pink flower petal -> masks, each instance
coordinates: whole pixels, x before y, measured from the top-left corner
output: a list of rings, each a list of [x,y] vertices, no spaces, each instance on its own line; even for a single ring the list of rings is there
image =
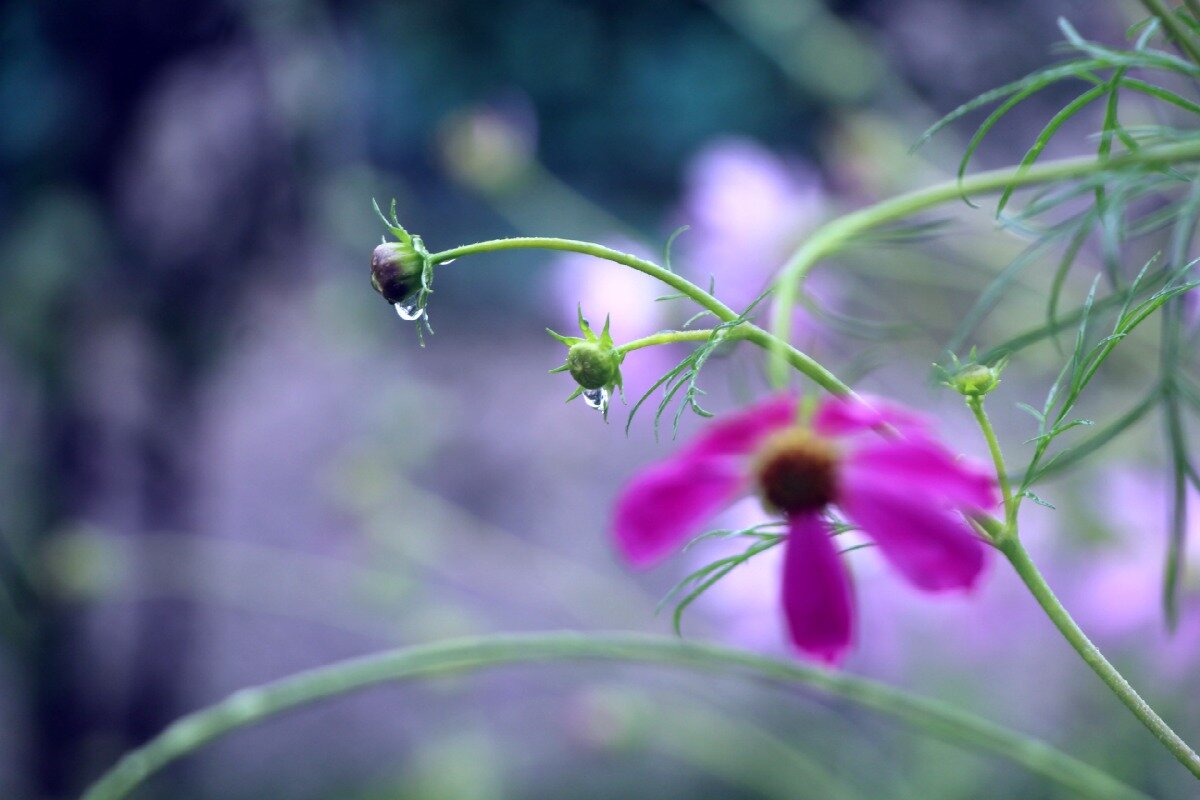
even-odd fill
[[[974,533],[963,518],[940,507],[935,496],[923,494],[907,486],[892,483],[876,475],[856,474],[852,470],[844,476],[838,503],[850,519],[874,540],[887,560],[916,587],[931,592],[973,588],[982,574],[986,557],[986,546]]]
[[[861,395],[854,397],[836,397],[827,399],[814,414],[813,427],[817,433],[828,436],[839,436],[857,433],[887,425],[892,426],[902,433],[927,434],[932,426],[927,417],[902,405],[868,395]]]
[[[849,576],[827,527],[816,514],[793,516],[789,521],[790,530],[785,552],[782,585],[782,603],[791,639],[800,650],[828,664],[839,663],[853,642],[853,597]]]
[[[955,508],[978,511],[994,508],[1001,501],[995,479],[989,471],[974,462],[956,458],[937,442],[923,438],[886,440],[881,438],[861,445],[847,457],[844,469],[852,476],[857,474],[867,481],[892,485],[914,496],[924,493],[946,501]]]
[[[708,426],[688,447],[686,451],[687,456],[747,455],[772,433],[796,422],[796,397],[790,394],[780,394],[738,412],[724,416]]]
[[[618,548],[627,561],[635,567],[650,566],[698,533],[705,520],[734,500],[743,489],[745,478],[738,460],[727,458],[699,458],[680,455],[655,464],[638,474],[625,488],[618,499],[615,515],[615,537]]]

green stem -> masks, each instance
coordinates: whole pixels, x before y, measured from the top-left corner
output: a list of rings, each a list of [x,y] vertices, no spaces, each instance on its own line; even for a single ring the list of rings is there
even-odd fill
[[[1082,631],[1055,595],[1025,550],[1018,537],[1009,535],[997,544],[1058,630],[1083,659],[1120,700],[1167,749],[1174,757],[1196,777],[1200,779],[1200,755],[1193,751],[1150,706]]]
[[[1015,531],[1016,510],[1009,476],[997,436],[984,407],[984,399],[982,395],[966,397],[966,403],[973,413],[986,441],[993,461],[1003,500],[1006,523],[999,539],[1006,537],[1010,531]]]
[[[1070,645],[1104,682],[1109,688],[1172,754],[1177,760],[1200,779],[1200,757],[1169,726],[1138,693],[1084,633],[1055,595],[1021,543],[1017,534],[1016,513],[1018,506],[1012,493],[1005,464],[996,435],[984,408],[982,396],[968,397],[967,401],[987,441],[1003,494],[1007,522],[1002,526],[985,517],[977,520],[1011,564],[1039,604]]]
[[[1187,28],[1161,0],[1141,0],[1144,7],[1161,22],[1170,40],[1187,56],[1195,63],[1200,64],[1200,51],[1190,36]],[[1194,8],[1195,3],[1189,3],[1189,8]]]
[[[515,249],[538,249],[580,253],[611,261],[634,269],[655,278],[678,291],[712,313],[723,322],[731,322],[738,319],[739,315],[708,292],[674,272],[639,257],[590,242],[550,237],[514,237],[474,243],[431,254],[430,259],[434,265],[466,256]],[[837,395],[852,395],[852,390],[825,367],[806,354],[755,325],[746,322],[739,325],[744,331],[742,337],[774,353],[828,391]]]
[[[700,342],[707,341],[713,335],[713,329],[697,329],[685,331],[665,331],[631,341],[616,348],[616,352],[621,354],[640,349],[653,346],[683,342]],[[727,336],[736,337],[738,328],[728,332]]]
[[[628,634],[594,635],[571,633],[543,633],[488,636],[399,649],[329,665],[251,689],[244,689],[211,706],[181,718],[143,746],[129,753],[85,792],[82,800],[119,800],[163,767],[221,736],[294,708],[374,685],[417,678],[460,673],[509,664],[589,660],[662,665],[704,672],[735,672],[782,683],[799,683],[902,719],[954,744],[972,746],[1009,760],[1080,795],[1097,798],[1146,799],[1144,795],[1100,771],[1037,740],[1033,740],[936,700],[915,696],[863,678],[709,644],[689,643],[674,638]]]
[[[681,276],[654,263],[630,254],[590,242],[552,237],[511,237],[474,243],[431,254],[430,259],[435,265],[466,256],[516,249],[538,249],[580,253],[611,261],[637,270],[653,277],[683,294],[724,321],[737,319],[737,313],[704,290]]]
[[[839,251],[846,242],[866,231],[970,195],[1082,177],[1092,174],[1132,167],[1154,168],[1200,159],[1200,139],[1157,147],[1151,147],[1109,158],[1081,157],[1046,162],[1029,167],[1009,167],[979,173],[906,193],[834,219],[813,232],[781,268],[775,286],[776,299],[771,329],[780,342],[787,339],[800,282],[819,261]],[[771,363],[771,376],[776,383],[782,384],[786,379],[781,360],[777,357]]]
[[[854,392],[831,372],[818,362],[786,341],[755,325],[747,324],[745,338],[767,351],[783,358],[784,362],[796,369],[833,394],[841,396],[853,396]]]
[[[1182,416],[1177,377],[1182,371],[1181,354],[1181,332],[1186,324],[1181,317],[1182,308],[1179,301],[1171,301],[1163,307],[1160,362],[1162,379],[1163,415],[1164,432],[1171,455],[1170,477],[1172,486],[1172,500],[1169,517],[1170,531],[1162,591],[1163,610],[1168,630],[1173,632],[1178,622],[1178,595],[1183,563],[1181,557],[1187,534],[1187,480],[1185,472],[1190,465],[1186,430]]]

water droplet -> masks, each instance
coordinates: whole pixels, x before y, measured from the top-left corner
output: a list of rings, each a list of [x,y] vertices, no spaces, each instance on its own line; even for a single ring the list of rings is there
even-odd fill
[[[582,395],[587,405],[591,408],[599,411],[603,413],[607,410],[610,398],[608,390],[604,388],[584,390]]]
[[[440,262],[439,266],[443,266],[451,264],[458,260],[457,258],[452,258],[447,260]]]
[[[425,311],[423,308],[419,307],[416,300],[411,300],[399,302],[394,304],[395,311],[401,319],[408,321],[414,321],[419,319],[424,315]]]

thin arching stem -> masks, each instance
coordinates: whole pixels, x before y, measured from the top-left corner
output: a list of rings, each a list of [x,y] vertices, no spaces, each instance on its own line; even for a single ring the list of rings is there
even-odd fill
[[[968,402],[984,435],[993,458],[1006,510],[1006,523],[1002,526],[990,519],[979,520],[1043,610],[1070,645],[1118,698],[1176,759],[1196,777],[1200,779],[1200,757],[1141,696],[1082,630],[1054,593],[1021,543],[1018,531],[1015,500],[1007,476],[1007,469],[993,428],[984,407],[983,396],[968,398]]]
[[[1078,178],[1098,173],[1132,168],[1153,169],[1200,159],[1200,139],[1157,147],[1148,147],[1112,158],[1079,157],[1050,161],[1028,167],[1009,167],[979,173],[903,194],[836,218],[814,231],[792,255],[781,269],[775,283],[775,300],[771,330],[780,341],[785,340],[792,323],[792,315],[802,280],[816,264],[837,252],[862,233],[966,196],[1002,191],[1011,185],[1016,188]],[[786,379],[785,360],[777,357],[771,364],[772,378],[781,385]]]
[[[1063,636],[1108,687],[1181,764],[1200,779],[1200,757],[1153,709],[1085,634],[1058,599],[1024,548],[1018,536],[1009,534],[997,544],[1042,608]]]
[[[1149,800],[1143,794],[1092,767],[1045,744],[938,701],[913,695],[867,679],[709,644],[689,643],[675,638],[629,634],[559,633],[496,635],[398,649],[322,667],[252,689],[244,689],[211,706],[183,717],[145,745],[129,753],[85,793],[82,800],[120,800],[164,767],[216,739],[286,711],[378,684],[475,671],[504,665],[587,660],[660,665],[696,671],[730,673],[811,688],[903,720],[938,738],[1008,759],[1082,797],[1122,800]]]
[[[709,340],[714,333],[714,329],[696,329],[684,331],[664,331],[634,340],[617,347],[616,351],[621,354],[649,347],[661,345],[685,342],[704,342]],[[737,327],[728,332],[726,336],[733,339],[740,338]]]
[[[970,396],[966,401],[983,433],[995,468],[1005,511],[1005,528],[1001,538],[1011,529],[1015,528],[1016,505],[1011,486],[1011,482],[997,436],[984,407],[984,396]]]
[[[678,274],[645,259],[594,243],[553,237],[512,237],[475,243],[431,254],[430,259],[435,264],[440,264],[466,256],[515,249],[536,249],[582,253],[629,267],[655,278],[689,298],[724,322],[731,322],[738,319],[738,314],[711,294]],[[782,357],[784,361],[830,392],[837,395],[851,395],[853,390],[823,365],[782,339],[778,339],[763,329],[744,321],[737,326],[743,330],[741,337]]]

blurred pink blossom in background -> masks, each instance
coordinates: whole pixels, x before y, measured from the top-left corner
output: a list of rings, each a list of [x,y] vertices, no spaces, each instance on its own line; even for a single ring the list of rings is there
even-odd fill
[[[1153,468],[1116,464],[1098,477],[1093,490],[1098,504],[1097,515],[1108,538],[1075,555],[1076,564],[1062,576],[1068,601],[1073,602],[1081,624],[1103,643],[1153,646],[1160,656],[1154,660],[1169,675],[1190,669],[1200,648],[1200,611],[1193,579],[1200,574],[1200,499],[1194,491],[1188,491],[1186,543],[1182,556],[1184,583],[1180,597],[1179,625],[1173,636],[1167,629],[1163,611],[1162,590],[1165,557],[1169,538],[1169,512],[1174,492],[1161,467]]]
[[[736,310],[742,310],[763,292],[775,272],[826,213],[828,199],[817,170],[801,160],[782,157],[751,139],[736,136],[714,140],[696,155],[686,171],[685,196],[676,217],[679,224],[691,226],[678,240],[679,259],[694,281],[706,285],[710,274],[716,279],[716,296]],[[818,298],[830,298],[828,282],[823,279],[808,287]],[[796,333],[810,333],[803,326]]]

